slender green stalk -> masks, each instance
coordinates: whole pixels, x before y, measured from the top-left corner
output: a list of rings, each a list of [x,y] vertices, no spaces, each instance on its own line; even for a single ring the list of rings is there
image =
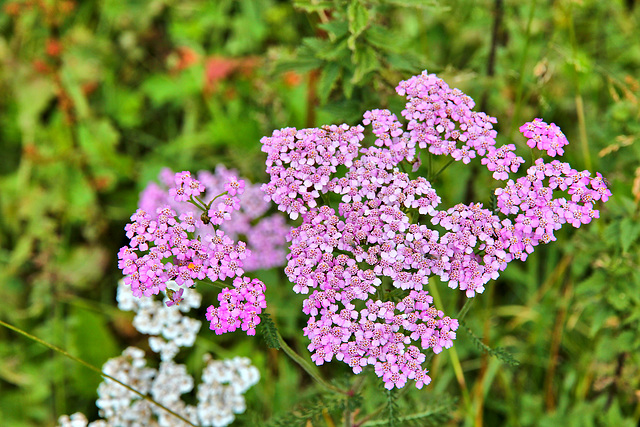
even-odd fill
[[[211,286],[221,289],[221,290],[226,288],[229,286],[223,283],[224,282],[216,281],[214,282],[207,278],[203,279],[205,280],[197,280],[198,282],[210,285]]]
[[[278,341],[281,347],[288,356],[301,367],[317,382],[325,388],[333,392],[345,395],[351,395],[350,391],[343,390],[330,384],[320,376],[320,374],[314,369],[311,366],[304,358],[296,353],[284,340],[279,332],[277,332]]]
[[[351,412],[349,406],[348,398],[347,396],[347,401],[345,402],[344,417],[344,427],[352,427],[351,418]]]
[[[432,181],[438,178],[438,176],[452,164],[456,161],[452,158],[432,177],[431,177],[430,181]]]
[[[206,204],[198,197],[190,196],[189,202],[201,210],[205,212],[207,211],[206,206],[205,208]]]
[[[460,321],[463,320],[471,306],[473,299],[468,297],[465,303],[458,314],[456,318]]]
[[[467,408],[471,409],[471,401],[469,392],[466,383],[458,355],[455,347],[451,347],[447,352],[450,356],[456,377],[460,385],[463,399]],[[436,285],[430,280],[430,290],[433,297],[435,305],[438,307],[443,307],[442,302]],[[459,321],[463,319],[470,308],[472,299],[468,297],[465,303],[459,313],[457,317]]]
[[[189,425],[196,427],[197,426],[182,416],[170,409],[154,400],[149,396],[143,394],[137,390],[113,377],[103,372],[98,368],[81,359],[74,356],[62,349],[26,332],[26,331],[0,320],[0,325],[4,326],[9,329],[14,331],[57,352],[97,373],[104,378],[107,378],[117,383],[136,394],[142,398],[159,407]]]

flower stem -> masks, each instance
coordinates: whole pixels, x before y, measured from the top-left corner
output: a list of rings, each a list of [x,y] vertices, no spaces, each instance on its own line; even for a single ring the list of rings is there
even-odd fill
[[[471,407],[471,401],[469,391],[467,387],[460,361],[454,346],[448,350],[454,370],[455,375],[459,383],[464,403],[468,410],[470,411]],[[435,284],[430,281],[430,290],[436,306],[442,308],[442,302],[439,293]],[[459,312],[457,316],[458,321],[461,321],[467,313],[471,305],[472,298],[468,298]]]
[[[224,289],[228,287],[223,282],[217,281],[211,281],[211,280],[207,278],[203,280],[198,280],[198,282],[207,284],[209,285],[220,289]]]
[[[197,426],[182,416],[170,409],[154,400],[149,396],[143,394],[137,390],[113,377],[103,372],[98,368],[81,359],[74,356],[62,349],[26,332],[26,331],[0,320],[0,325],[12,330],[57,352],[97,373],[103,377],[113,381],[133,392],[142,398],[152,403],[176,417],[185,423],[192,426],[197,427]]]
[[[441,173],[445,170],[452,164],[455,162],[455,159],[451,158],[434,176],[433,175],[429,181],[435,181]]]
[[[471,306],[472,302],[475,299],[471,298],[467,298],[466,302],[465,303],[459,312],[457,316],[457,320],[461,321],[466,315]]]
[[[189,202],[194,205],[199,209],[205,212],[207,212],[207,210],[205,207],[205,203],[198,197],[190,196],[190,198]]]
[[[278,341],[281,347],[288,356],[301,367],[317,382],[325,388],[333,392],[345,395],[349,395],[351,393],[349,391],[343,390],[332,385],[322,378],[318,372],[314,369],[311,366],[304,358],[296,353],[284,340],[279,332],[277,332]]]

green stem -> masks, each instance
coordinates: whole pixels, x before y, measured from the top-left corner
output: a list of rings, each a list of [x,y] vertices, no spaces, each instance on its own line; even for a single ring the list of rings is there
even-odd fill
[[[348,400],[345,404],[344,415],[344,427],[352,427],[351,418],[351,413],[349,407],[349,403]]]
[[[217,288],[221,289],[221,290],[229,287],[229,286],[218,280],[214,282],[207,278],[203,279],[205,280],[197,280],[198,282],[207,284]]]
[[[195,196],[190,196],[189,202],[195,206],[199,209],[205,212],[206,212],[209,210],[205,207],[206,205],[199,197]]]
[[[58,347],[46,342],[38,337],[34,336],[23,330],[0,320],[0,325],[4,326],[9,329],[14,331],[63,355],[97,373],[104,378],[107,378],[117,383],[136,394],[142,398],[154,404],[189,425],[196,427],[197,426],[182,416],[170,409],[152,399],[150,396],[143,394],[137,390],[113,377],[103,372],[98,368],[72,355]]]
[[[432,177],[432,181],[436,180],[441,173],[445,170],[452,164],[456,161],[453,158],[449,160],[447,164],[446,164]]]
[[[206,209],[204,210],[208,211],[214,201],[219,198],[229,193],[226,191],[216,196],[207,204],[206,205]],[[200,200],[199,198],[198,200]],[[204,205],[204,202],[203,203]]]
[[[450,356],[455,374],[459,384],[464,402],[469,411],[471,410],[471,400],[464,376],[464,373],[455,347],[451,347],[447,352]],[[442,307],[442,302],[439,293],[435,284],[430,281],[430,290],[437,307]],[[457,316],[459,321],[463,319],[467,313],[471,305],[472,298],[468,298]]]
[[[466,302],[465,303],[459,312],[457,316],[457,320],[462,321],[466,315],[471,306],[471,305],[474,300],[474,298],[467,298]]]
[[[281,347],[288,356],[301,367],[317,382],[325,388],[333,392],[349,396],[350,392],[336,387],[330,384],[322,378],[318,372],[314,369],[311,366],[304,358],[296,353],[284,340],[279,332],[277,332],[278,341]]]

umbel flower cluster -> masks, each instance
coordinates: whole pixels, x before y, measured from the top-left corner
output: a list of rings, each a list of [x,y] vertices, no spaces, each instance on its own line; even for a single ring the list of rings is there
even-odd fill
[[[270,181],[262,186],[267,198],[293,219],[302,216],[302,224],[291,230],[288,264],[285,270],[295,292],[308,295],[302,306],[309,319],[304,333],[311,341],[308,347],[317,365],[336,359],[349,364],[355,374],[371,364],[387,388],[400,387],[413,378],[418,389],[431,380],[422,366],[428,350],[435,353],[452,346],[459,323],[434,307],[432,298],[424,288],[433,275],[472,298],[514,260],[525,260],[538,244],[555,240],[554,232],[567,222],[577,228],[599,216],[594,204],[611,196],[600,174],[574,170],[568,163],[540,158],[520,178],[510,178],[524,162],[513,143],[496,147],[495,118],[474,110],[474,101],[458,89],[451,89],[443,80],[425,72],[400,83],[396,92],[408,100],[402,112],[406,125],[388,110],[366,111],[361,125],[333,125],[307,129],[284,128],[261,140]],[[491,210],[478,203],[441,208],[441,200],[427,179],[405,172],[405,165],[412,165],[415,173],[421,165],[421,155],[444,156],[467,164],[477,157],[503,186],[494,190],[498,205]],[[562,155],[568,141],[558,127],[536,119],[520,128],[530,145],[550,156]],[[380,298],[385,289],[401,296],[394,301]],[[372,127],[371,143],[365,141],[365,125]]]
[[[220,229],[232,240],[245,240],[251,255],[243,259],[243,270],[248,272],[282,266],[285,262],[286,252],[286,235],[289,229],[284,216],[280,214],[266,215],[271,204],[263,199],[263,195],[260,189],[261,184],[252,184],[245,180],[244,191],[238,195],[239,207],[229,218],[220,225]],[[150,182],[140,195],[139,207],[147,212],[154,212],[159,208],[168,204],[179,216],[194,208],[192,204],[177,202],[169,194],[169,190],[174,184],[175,173],[167,168],[163,168],[158,177],[160,183]],[[225,183],[234,177],[238,176],[237,171],[228,169],[222,165],[218,165],[213,173],[206,170],[196,172],[197,179],[204,187],[206,197],[202,198],[207,204],[213,196],[225,192]]]
[[[150,298],[135,298],[129,286],[120,282],[117,296],[119,309],[135,312],[133,325],[140,332],[149,335],[149,348],[160,356],[160,363],[157,369],[147,365],[144,351],[135,347],[128,347],[121,355],[106,362],[102,371],[126,384],[133,385],[140,392],[185,418],[195,425],[221,427],[233,423],[236,414],[243,413],[246,408],[243,394],[259,380],[259,373],[247,358],[237,357],[229,360],[217,361],[205,354],[205,364],[200,383],[197,388],[195,405],[187,404],[181,396],[194,391],[195,381],[188,373],[185,365],[176,363],[174,359],[181,347],[192,347],[202,322],[186,315],[191,309],[200,307],[202,296],[193,289],[183,290],[183,302],[169,307]],[[106,379],[99,386],[96,404],[103,419],[89,423],[85,415],[81,413],[60,417],[59,422],[60,427],[156,426],[177,427],[188,425],[170,413],[110,379]],[[168,287],[177,287],[176,282],[169,282]]]
[[[239,328],[251,335],[255,335],[255,328],[260,322],[259,315],[266,306],[264,295],[265,287],[261,281],[244,277],[244,262],[252,257],[246,242],[234,238],[240,234],[251,235],[252,243],[258,246],[263,244],[272,250],[270,254],[263,255],[250,263],[252,268],[270,267],[283,262],[284,254],[282,248],[284,232],[283,222],[275,217],[265,219],[253,228],[250,222],[265,213],[267,202],[254,202],[256,186],[247,185],[224,168],[218,168],[215,175],[200,171],[199,176],[203,181],[193,178],[189,172],[177,172],[169,183],[169,170],[160,175],[169,188],[163,191],[160,187],[152,186],[143,193],[141,205],[125,228],[130,244],[119,250],[119,266],[125,275],[124,282],[137,297],[157,295],[163,290],[169,298],[168,306],[180,304],[184,291],[200,281],[223,287],[217,283],[228,278],[233,279],[233,287],[224,288],[218,295],[220,307],[210,306],[206,314],[211,328],[218,334],[234,331]],[[253,196],[244,201],[240,199],[248,187]],[[167,281],[175,281],[178,290],[167,289]],[[232,213],[239,214],[239,219],[232,221]]]

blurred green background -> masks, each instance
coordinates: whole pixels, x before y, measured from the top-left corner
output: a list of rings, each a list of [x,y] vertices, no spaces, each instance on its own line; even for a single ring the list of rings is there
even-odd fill
[[[474,98],[478,109],[498,118],[498,144],[513,142],[524,148],[518,126],[537,117],[559,125],[572,143],[565,156],[574,168],[601,172],[610,181],[613,198],[601,209],[600,219],[580,230],[563,230],[554,244],[540,248],[524,263],[514,263],[474,304],[452,348],[432,360],[432,384],[424,389],[388,394],[373,375],[367,377],[356,420],[384,407],[372,420],[385,418],[393,408],[401,415],[422,414],[416,425],[635,426],[640,418],[640,38],[640,4],[634,1],[576,1],[262,0],[119,0],[85,1],[26,0],[1,2],[0,18],[0,318],[99,366],[131,344],[146,348],[146,340],[131,327],[131,315],[116,308],[117,249],[126,243],[123,227],[135,209],[139,192],[166,166],[176,170],[212,169],[221,162],[255,183],[266,179],[259,139],[284,126],[306,127],[343,122],[355,124],[367,108],[389,108],[399,115],[404,101],[393,92],[398,82],[427,69]],[[3,327],[0,331],[0,424],[8,426],[52,426],[60,415],[81,411],[96,420],[97,374]],[[329,417],[341,422],[335,403],[281,352],[267,349],[261,337],[249,338],[241,333],[216,336],[204,326],[194,351],[182,358],[197,379],[204,351],[220,358],[246,354],[261,371],[262,381],[246,394],[248,410],[237,418],[237,425],[261,425],[268,420],[286,425],[329,425]],[[307,358],[301,300],[278,270],[260,273],[268,288],[269,309],[286,340]],[[453,165],[435,185],[446,206],[473,201],[490,201],[491,177],[477,166]],[[355,380],[345,365],[335,362],[320,369],[326,377],[345,384]],[[455,314],[463,296],[439,285],[445,311]],[[506,348],[521,364],[513,366],[484,352],[482,346]]]

